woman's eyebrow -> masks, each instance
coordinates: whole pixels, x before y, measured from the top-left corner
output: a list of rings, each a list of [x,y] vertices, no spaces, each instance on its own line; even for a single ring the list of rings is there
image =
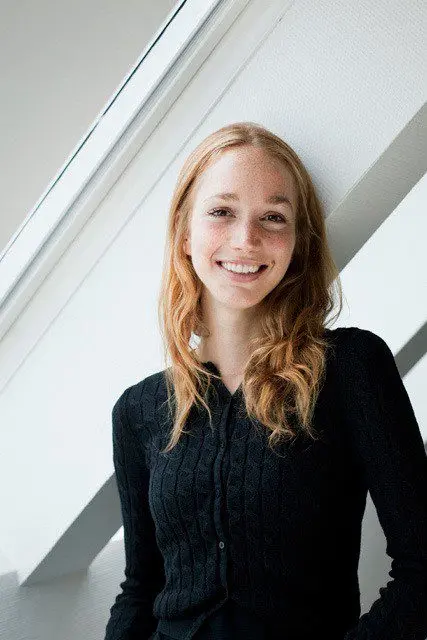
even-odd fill
[[[292,204],[288,196],[281,194],[275,194],[266,198],[266,203],[279,204],[283,203],[288,204],[292,207]],[[228,192],[219,193],[208,197],[204,201],[215,198],[220,198],[226,200],[238,201],[239,199],[238,195],[234,193]]]

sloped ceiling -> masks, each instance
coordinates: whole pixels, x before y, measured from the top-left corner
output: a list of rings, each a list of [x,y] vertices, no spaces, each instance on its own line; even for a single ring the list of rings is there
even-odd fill
[[[174,5],[176,0],[128,0],[122,3],[115,0],[74,0],[70,3],[45,0],[34,2],[30,0],[2,0],[0,7],[0,56],[2,120],[2,143],[0,147],[1,186],[0,253],[86,132],[100,111],[130,70],[146,45]]]

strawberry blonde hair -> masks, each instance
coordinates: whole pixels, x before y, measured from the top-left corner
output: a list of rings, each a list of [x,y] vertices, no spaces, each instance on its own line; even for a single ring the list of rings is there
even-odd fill
[[[195,272],[190,257],[184,252],[184,241],[189,229],[196,181],[206,168],[227,150],[249,146],[264,150],[267,155],[281,162],[293,174],[297,192],[297,205],[295,223],[296,242],[291,262],[282,280],[260,303],[260,335],[249,344],[250,357],[243,374],[242,389],[247,413],[252,421],[257,421],[269,432],[268,443],[271,448],[278,442],[294,437],[300,431],[317,440],[311,423],[315,405],[325,373],[325,353],[328,343],[323,334],[326,317],[334,307],[332,288],[336,285],[339,296],[339,310],[333,319],[342,311],[342,289],[338,272],[327,241],[324,213],[310,176],[296,153],[287,143],[264,127],[252,122],[237,122],[223,127],[207,136],[187,157],[178,175],[169,210],[162,276],[158,304],[158,314],[163,343],[168,407],[174,422],[170,439],[163,453],[170,451],[178,442],[189,414],[193,404],[206,407],[212,428],[211,412],[207,400],[211,377],[219,377],[204,366],[190,343],[193,336],[209,336],[209,330],[203,320],[201,306],[202,283]],[[292,415],[295,419],[296,429],[288,421]]]

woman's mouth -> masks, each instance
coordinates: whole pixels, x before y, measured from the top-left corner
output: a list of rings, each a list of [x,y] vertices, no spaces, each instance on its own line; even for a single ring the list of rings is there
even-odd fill
[[[253,273],[238,273],[228,270],[222,266],[221,262],[216,262],[217,266],[221,269],[222,273],[226,276],[232,281],[239,282],[250,282],[255,280],[259,278],[267,269],[267,265],[262,265],[257,272]]]

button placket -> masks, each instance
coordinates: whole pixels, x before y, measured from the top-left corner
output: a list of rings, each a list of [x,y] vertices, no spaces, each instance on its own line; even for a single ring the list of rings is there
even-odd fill
[[[231,397],[226,398],[222,396],[223,405],[223,409],[219,424],[218,434],[219,440],[219,450],[216,461],[214,473],[215,483],[215,518],[217,534],[218,538],[217,542],[220,553],[220,569],[221,583],[227,591],[227,559],[225,537],[225,533],[222,520],[222,507],[221,503],[222,491],[222,476],[221,469],[223,462],[225,449],[227,445],[226,441],[227,435],[227,426],[233,401]]]

